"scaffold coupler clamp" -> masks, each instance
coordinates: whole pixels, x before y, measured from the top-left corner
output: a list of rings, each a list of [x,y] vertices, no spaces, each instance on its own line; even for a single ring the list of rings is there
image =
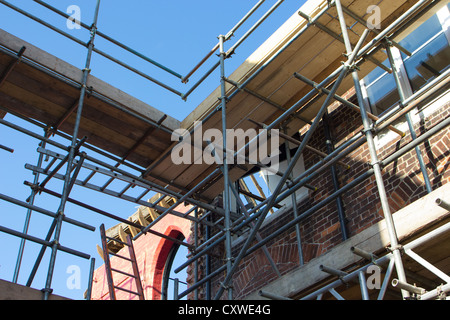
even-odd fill
[[[444,284],[442,284],[436,288],[437,292],[437,300],[448,300],[447,295],[445,291],[443,289]]]
[[[233,289],[233,286],[231,285],[225,285],[224,282],[220,282],[219,284],[222,288],[226,290]]]
[[[396,250],[400,250],[398,251],[400,252],[402,256],[404,252],[404,247],[401,245],[399,244],[395,246],[390,246],[386,248],[390,253],[392,253]]]
[[[40,290],[41,292],[51,294],[53,293],[53,289],[49,288],[44,288]]]

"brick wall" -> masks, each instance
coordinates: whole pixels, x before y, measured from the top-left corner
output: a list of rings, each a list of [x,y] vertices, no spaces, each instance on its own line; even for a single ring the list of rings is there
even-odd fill
[[[426,192],[414,149],[383,169],[383,175],[390,208],[394,212],[425,195]],[[303,220],[299,223],[302,242],[302,256],[305,264],[343,241],[341,229],[336,209],[335,200]],[[383,219],[383,215],[374,178],[373,176],[342,196],[346,221],[346,228],[350,237],[358,233]],[[148,234],[139,238],[134,244],[145,295],[147,299],[160,299],[162,275],[164,263],[171,246],[170,242],[153,235]],[[243,259],[233,278],[234,299],[240,299],[278,278],[261,249],[260,249]],[[450,150],[450,130],[447,128],[420,146],[434,190],[450,181]],[[286,274],[299,266],[300,261],[295,229],[291,229],[269,242],[266,247],[281,274]],[[360,114],[338,103],[329,107],[329,116],[334,144],[338,146],[362,130]],[[349,165],[350,169],[337,165],[340,186],[344,186],[369,169],[371,160],[366,144],[346,156],[342,161]],[[316,192],[310,192],[308,197],[297,205],[300,214],[326,198],[334,192],[330,170],[326,170],[308,183],[318,188]],[[156,225],[156,231],[175,237],[180,233],[189,239],[193,231],[193,225],[187,220],[169,215]],[[450,115],[448,101],[442,108],[416,125],[416,131],[418,135],[428,130]],[[109,299],[108,289],[103,266],[95,271],[92,295],[93,299]],[[293,219],[293,211],[287,211],[271,218],[271,222],[262,228],[260,234],[264,238]],[[410,141],[411,137],[408,133],[404,138],[397,137],[377,151],[381,160]],[[213,270],[223,265],[225,258],[223,245],[218,245],[210,253]],[[320,125],[309,144],[322,151],[326,151],[324,128]],[[115,275],[115,283],[127,289],[135,291],[135,285],[132,280],[120,275]],[[131,267],[128,262],[112,257],[112,267],[131,273]],[[305,168],[309,168],[318,161],[317,155],[305,149],[304,156]],[[213,297],[225,275],[224,273],[214,279],[212,285]],[[128,293],[117,291],[117,298],[127,300],[137,298]],[[194,283],[192,265],[188,270],[188,283]],[[242,241],[234,246],[233,256],[238,255]],[[204,269],[204,260],[200,259],[200,280]],[[186,212],[189,208],[177,208],[181,212]],[[200,290],[199,299],[204,298],[204,292]],[[193,294],[189,294],[188,299],[193,299]],[[118,252],[126,257],[126,252]]]
[[[422,197],[427,193],[414,149],[383,169],[383,176],[389,204],[392,213]],[[336,207],[336,201],[332,202],[300,222],[300,230],[302,243],[303,261],[307,263],[343,241],[342,234]],[[347,230],[350,238],[384,218],[378,196],[374,175],[342,196]],[[234,297],[239,300],[277,278],[261,248],[243,259],[233,278]],[[450,182],[450,150],[450,129],[446,128],[420,146],[433,189]],[[299,256],[295,228],[291,229],[268,243],[267,247],[281,274],[285,274],[299,266]],[[337,147],[362,130],[360,114],[342,105],[334,104],[329,109],[329,116],[334,143]],[[371,159],[366,143],[346,157],[342,161],[349,165],[350,169],[340,166],[336,166],[341,187],[347,184],[370,168]],[[326,198],[334,192],[330,170],[326,170],[308,183],[318,188],[317,192],[310,192],[308,197],[298,204],[300,214]],[[450,115],[450,103],[446,102],[440,109],[414,126],[418,137]],[[404,138],[397,137],[377,150],[380,161],[412,140],[408,132]],[[260,234],[264,238],[294,218],[291,211],[278,216],[260,230]],[[322,124],[316,131],[310,143],[311,146],[326,152],[324,129]],[[306,170],[318,161],[317,155],[305,149],[304,160]],[[223,248],[217,247],[213,256],[213,266],[217,267],[223,265],[223,259],[217,258],[219,254],[224,252]],[[216,278],[212,287],[214,293],[225,276]],[[239,252],[242,241],[234,247],[234,257]],[[350,97],[354,92],[348,92]],[[309,128],[304,128],[303,133]]]
[[[152,234],[148,233],[140,237],[133,243],[138,264],[144,295],[147,300],[161,300],[162,277],[165,263],[173,243],[169,240],[167,240]],[[152,228],[153,230],[174,238],[181,234],[184,236],[187,242],[191,241],[191,224],[189,220],[175,216],[169,214],[162,219]],[[104,264],[94,272],[92,294],[92,300],[110,300]],[[114,285],[136,292],[136,285],[134,279],[118,273],[113,273]],[[111,261],[112,268],[117,269],[132,274],[131,264],[129,261],[112,256]],[[135,300],[139,298],[136,295],[119,290],[116,290],[116,296],[117,300]],[[126,246],[117,253],[122,256],[129,257],[128,248]],[[189,211],[189,207],[181,205],[175,209],[181,213]],[[184,281],[187,279],[179,279]]]

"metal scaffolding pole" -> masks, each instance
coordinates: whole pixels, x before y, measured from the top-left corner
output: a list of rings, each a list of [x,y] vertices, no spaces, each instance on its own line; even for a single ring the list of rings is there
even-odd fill
[[[342,238],[344,241],[348,239],[348,233],[346,223],[347,225],[345,214],[344,204],[341,196],[336,197],[336,203]],[[327,152],[329,153],[333,152],[335,148],[331,132],[329,115],[327,111],[323,118],[324,131],[326,142]],[[340,188],[339,183],[336,165],[332,165],[330,172],[333,184],[334,189],[335,193]]]
[[[260,0],[238,23],[227,33],[225,37],[225,41],[232,37],[234,34],[242,25],[265,1],[266,0]],[[188,82],[190,77],[202,66],[219,48],[220,44],[220,42],[218,42],[202,60],[185,76],[181,78],[183,83],[187,83]],[[214,69],[217,68],[218,65],[215,65]]]
[[[49,297],[52,291],[51,286],[55,264],[57,251],[58,250],[62,224],[66,203],[68,197],[72,186],[80,167],[78,165],[78,171],[74,173],[73,177],[71,179],[71,172],[74,160],[77,145],[78,135],[85,95],[86,95],[88,77],[90,73],[90,66],[94,45],[100,4],[100,0],[97,1],[94,17],[94,21],[91,28],[91,37],[88,46],[88,50],[85,67],[83,71],[82,88],[81,86],[80,96],[71,144],[69,151],[69,156],[67,162],[67,167],[63,190],[60,205],[57,212],[58,216],[56,219],[56,228],[53,242],[51,248],[51,254],[47,276],[44,292],[44,300],[48,300]]]
[[[17,283],[24,251],[26,239],[21,239],[16,265],[13,277],[13,283]],[[23,233],[27,235],[30,222],[32,211],[32,209],[28,208],[23,229]],[[27,200],[28,204],[33,205],[35,200],[36,192],[35,190],[32,190],[30,195]],[[38,167],[41,167],[44,159],[44,155],[39,153],[37,164]],[[35,173],[34,184],[37,184],[39,181],[39,173]],[[45,147],[45,142],[43,141],[38,144],[42,147]],[[47,139],[48,135],[46,131],[45,136]]]
[[[231,204],[229,184],[228,154],[223,152],[223,164],[222,168],[224,180],[223,205],[225,212],[224,230],[225,232],[225,247],[227,271],[227,275],[232,274],[232,264],[231,227],[230,208]],[[225,82],[225,65],[226,53],[224,50],[224,36],[220,34],[219,38],[220,62],[221,84],[221,98],[222,124],[223,148],[226,149],[227,145],[227,123],[226,104],[227,100]],[[228,294],[228,299],[233,300],[233,288],[226,283],[223,283],[225,289],[226,287]]]
[[[18,237],[23,238],[28,240],[42,245],[47,247],[51,247],[55,244],[54,243],[47,240],[43,240],[33,236],[19,232],[16,231],[5,227],[0,226],[0,232],[8,233],[9,234]],[[64,246],[59,245],[58,250],[75,255],[81,258],[88,259],[90,259],[90,255],[71,249]]]
[[[325,94],[329,94],[331,92],[328,89],[320,86],[316,83],[307,78],[295,72],[294,77],[308,84],[318,91]],[[335,94],[333,99],[335,99],[344,105],[349,107],[359,113],[361,108],[357,106],[351,102]],[[396,133],[401,137],[402,137],[406,134],[405,133],[391,125],[388,128],[392,131]],[[380,118],[376,116],[371,113],[367,112],[367,116],[372,120],[376,121]]]
[[[127,51],[137,56],[159,68],[173,75],[178,78],[182,79],[182,76],[176,72],[170,69],[150,58],[125,45],[105,34],[98,30],[97,30],[96,34]],[[66,13],[61,11],[54,7],[40,0],[33,0],[37,3],[58,14],[67,19],[69,18],[74,19]],[[90,30],[91,26],[88,25],[80,21],[75,20],[75,22],[85,29]]]
[[[277,8],[281,5],[284,0],[278,0],[254,25],[226,52],[225,58],[231,56],[240,45],[258,28],[260,24],[266,20]]]
[[[242,211],[247,219],[250,217],[246,208],[240,197],[238,192],[232,183],[229,183],[229,187],[233,194],[239,206],[241,207]],[[277,275],[280,278],[281,274],[276,265],[266,246],[263,246],[262,248],[265,255],[267,259],[273,270]],[[256,237],[258,241],[262,240],[261,234],[257,233]]]
[[[301,236],[301,232],[299,224],[296,224],[295,227],[296,233],[297,249],[299,257],[299,264],[300,266],[304,264],[304,260],[302,246]],[[293,211],[294,219],[298,217],[298,208],[296,192],[295,192],[291,194],[292,207]],[[285,143],[285,147],[286,157],[287,163],[291,163],[291,149],[290,149],[288,140],[286,140]],[[292,173],[291,171],[290,178],[292,179],[294,178]],[[287,132],[286,127],[285,129],[285,135]],[[262,239],[258,239],[259,242]]]
[[[211,256],[208,254],[206,254],[205,259],[205,276],[202,278],[206,279],[210,276],[211,272]],[[206,300],[211,300],[211,282],[210,280],[206,280],[205,287],[205,296]],[[205,240],[207,241],[210,239],[211,235],[211,228],[207,225],[205,225]],[[209,221],[211,218],[209,215],[205,218]],[[201,281],[204,279],[200,280]]]
[[[194,224],[194,247],[197,247],[199,243],[199,224],[200,223],[196,222]],[[194,265],[194,283],[197,283],[199,280],[199,263],[197,260]],[[194,300],[198,300],[199,296],[199,290],[195,290],[194,295],[195,295]],[[198,219],[198,209],[195,209],[195,218]],[[176,297],[178,298],[178,291]]]
[[[87,300],[91,300],[92,289],[94,270],[95,272],[95,258],[91,258],[90,269],[89,275],[88,286],[85,299]]]
[[[417,92],[407,99],[405,100],[404,104],[394,107],[392,111],[388,113],[376,121],[375,125],[378,132],[384,129],[398,119],[403,116],[440,91],[448,89],[450,80],[450,69],[449,69],[425,86]]]
[[[388,202],[383,180],[380,163],[376,150],[371,124],[364,107],[362,91],[361,92],[360,82],[357,69],[353,69],[351,72],[359,105],[360,105],[361,115],[362,120],[371,158],[381,204],[384,214],[391,242],[391,249],[393,253],[395,261],[396,269],[399,279],[406,282],[406,278],[401,255],[400,249],[393,219]],[[352,46],[350,42],[346,23],[340,0],[335,0],[336,6],[347,53],[349,56],[352,52]],[[404,298],[408,297],[410,293],[403,291]]]
[[[396,84],[400,99],[400,103],[403,104],[406,99],[406,94],[401,81],[396,64],[395,63],[393,54],[392,49],[392,42],[386,39],[386,50]],[[427,192],[430,193],[432,192],[432,188],[430,180],[427,171],[423,156],[421,152],[419,147],[416,147],[415,150],[417,158],[424,181]],[[418,139],[412,122],[412,121],[410,112],[405,115],[411,136],[412,140]]]

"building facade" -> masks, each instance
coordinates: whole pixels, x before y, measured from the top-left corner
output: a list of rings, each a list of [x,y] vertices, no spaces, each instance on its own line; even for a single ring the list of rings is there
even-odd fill
[[[307,177],[308,184],[275,206],[258,231],[258,237],[250,245],[235,271],[228,285],[224,285],[227,273],[224,267],[228,259],[224,242],[215,246],[188,265],[188,293],[180,294],[191,299],[213,299],[220,290],[231,292],[233,299],[278,298],[303,298],[336,278],[349,274],[361,264],[360,260],[339,252],[355,243],[365,243],[360,238],[373,231],[376,235],[387,220],[380,196],[380,186],[373,169],[375,159],[363,134],[368,130],[363,125],[360,107],[368,113],[378,160],[380,165],[389,214],[408,219],[408,211],[414,210],[424,198],[446,193],[450,179],[450,131],[446,123],[450,114],[450,101],[447,83],[450,58],[450,5],[440,3],[406,26],[395,37],[395,44],[385,39],[383,50],[387,59],[360,80],[361,100],[355,87],[340,96],[335,96],[308,143],[311,148],[304,151],[295,168],[293,178]],[[167,247],[160,244],[155,248],[153,237],[147,236],[139,239],[135,246],[141,260],[146,259],[140,268],[148,297],[155,299],[168,298],[161,295],[161,275],[164,271]],[[196,245],[207,244],[218,235],[206,227],[167,218],[161,232],[174,235],[170,230],[174,228],[187,239],[199,241]],[[310,124],[298,129],[293,138],[280,146],[281,161],[279,170],[283,171],[310,129]],[[406,242],[449,218],[445,210],[436,217],[431,214],[426,223],[414,227],[414,231],[399,232],[399,239]],[[325,291],[325,298],[342,298],[357,299],[377,295],[380,290],[371,290],[368,296],[350,289],[348,285],[339,291]],[[252,229],[232,233],[231,256],[238,257]],[[433,283],[439,285],[438,280],[408,265],[408,276],[433,290]],[[265,198],[246,192],[239,201],[232,197],[231,209],[243,215],[239,202],[250,199],[246,207],[250,209]],[[373,256],[383,256],[392,251],[389,247],[393,243],[376,238],[369,247]],[[95,298],[106,298],[104,271],[99,268],[94,279]],[[326,155],[332,153],[340,149],[340,158],[324,170],[313,171]],[[266,184],[261,188],[270,192],[275,190],[280,177],[261,173]],[[401,293],[392,289],[382,292],[385,298],[400,299]],[[448,272],[447,257],[435,254],[437,262]],[[339,271],[324,267],[322,262],[339,264]],[[401,114],[384,126],[383,121],[395,113]],[[352,140],[360,141],[353,149],[344,149]],[[214,204],[220,207],[223,201],[220,196]],[[239,189],[244,189],[242,182],[250,178],[243,176]],[[409,147],[422,136],[421,143]],[[188,261],[198,252],[190,252]],[[406,112],[400,111],[413,104]],[[310,265],[317,268],[313,271],[309,270]]]
[[[291,280],[301,278],[301,269],[314,259],[318,259],[337,246],[384,220],[379,193],[374,175],[368,175],[366,179],[336,197],[335,192],[363,175],[372,168],[372,159],[367,144],[362,144],[359,148],[347,154],[335,165],[312,178],[309,182],[315,189],[310,189],[296,197],[296,210],[293,210],[292,200],[266,218],[260,231],[262,239],[270,237],[265,246],[276,265],[278,272],[273,268],[262,248],[254,250],[243,259],[233,277],[233,295],[236,299],[259,298],[258,291],[268,287],[274,289],[277,279],[283,276],[285,284],[293,271],[298,270],[298,277]],[[448,88],[445,84],[450,60],[449,33],[449,5],[444,4],[427,13],[398,36],[398,43],[410,52],[410,57],[388,42],[384,48],[388,57],[383,63],[384,68],[378,67],[360,81],[365,103],[362,107],[378,118],[382,117],[402,105],[411,97],[420,97],[420,91],[439,86],[443,87],[421,101],[416,108],[394,122],[393,127],[377,132],[375,137],[376,151],[380,161],[389,160],[391,155],[449,118],[450,103]],[[450,182],[449,162],[450,131],[446,126],[420,145],[383,165],[382,172],[389,209],[394,214]],[[363,131],[360,112],[351,106],[335,101],[329,108],[310,142],[310,146],[329,154]],[[301,159],[304,170],[311,168],[322,159],[316,153],[306,150]],[[354,87],[341,97],[354,105],[358,104]],[[317,284],[304,287],[298,282],[298,292],[289,298],[302,297]],[[245,236],[235,236],[233,248],[236,256],[245,241]],[[300,141],[309,130],[309,126],[304,126],[299,133]],[[284,228],[298,216],[303,216],[295,226]],[[220,287],[223,277],[215,280],[212,291]],[[216,269],[224,262],[211,257]],[[319,203],[333,197],[326,205],[314,209]],[[295,152],[295,144],[290,144],[292,156]],[[391,65],[395,72],[386,71]],[[352,270],[353,260],[347,267]],[[385,249],[376,254],[384,254]],[[271,236],[275,233],[280,233],[275,237]]]

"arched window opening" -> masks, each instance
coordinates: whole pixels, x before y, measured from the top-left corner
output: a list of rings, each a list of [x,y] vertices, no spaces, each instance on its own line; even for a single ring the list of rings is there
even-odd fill
[[[161,300],[175,300],[175,292],[180,293],[186,289],[186,282],[187,274],[185,269],[176,274],[174,270],[185,261],[188,251],[186,247],[182,247],[178,244],[174,243],[171,248],[168,255],[166,262],[164,266],[162,288],[161,296]],[[184,242],[185,237],[179,232],[177,239]],[[178,281],[174,280],[178,278]]]

